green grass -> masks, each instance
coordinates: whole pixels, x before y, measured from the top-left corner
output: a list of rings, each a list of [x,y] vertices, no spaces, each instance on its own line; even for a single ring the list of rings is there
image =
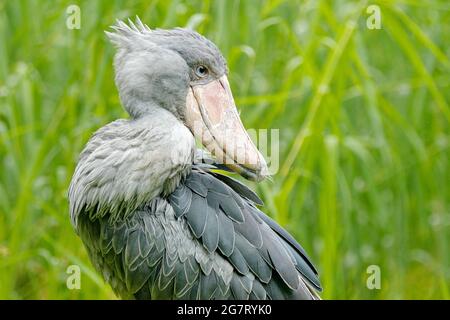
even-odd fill
[[[19,299],[94,299],[115,298],[110,289],[94,271],[81,244],[69,222],[66,192],[79,153],[92,132],[110,121],[124,116],[113,81],[112,59],[114,51],[102,32],[118,18],[138,16],[151,27],[192,26],[216,42],[229,61],[231,85],[245,125],[250,128],[280,128],[280,170],[272,180],[253,187],[264,197],[266,211],[296,236],[310,254],[320,270],[324,298],[355,299],[450,298],[450,37],[450,6],[447,1],[372,1],[381,7],[382,30],[369,30],[366,25],[368,3],[357,1],[115,1],[0,1],[0,298]],[[65,8],[72,3],[81,5],[81,30],[67,30]],[[81,290],[67,290],[65,268],[76,263],[82,268]],[[381,269],[381,290],[369,290],[366,286],[368,265],[378,265]]]

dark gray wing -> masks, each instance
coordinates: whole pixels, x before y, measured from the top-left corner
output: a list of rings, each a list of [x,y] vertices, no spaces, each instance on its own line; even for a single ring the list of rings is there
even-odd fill
[[[244,277],[252,274],[256,280],[246,286],[242,283],[239,289],[233,291],[248,292],[243,296],[235,295],[235,298],[248,298],[252,293],[251,287],[256,282],[260,285],[269,298],[278,299],[301,296],[302,292],[306,296],[309,290],[302,281],[303,278],[309,285],[317,290],[321,289],[316,270],[300,245],[282,228],[255,207],[254,203],[262,203],[255,193],[236,180],[219,174],[207,171],[203,166],[200,170],[197,166],[182,184],[170,195],[168,199],[174,209],[177,218],[186,220],[194,235],[210,253],[217,252],[233,265],[237,275]]]
[[[232,267],[217,254],[209,254],[194,237],[186,223],[175,218],[173,209],[165,199],[157,198],[147,205],[139,209],[127,219],[120,221],[110,221],[106,218],[91,220],[88,214],[80,215],[78,222],[78,230],[94,265],[117,294],[123,298],[154,299],[226,299],[230,297],[231,276],[233,272]]]
[[[118,295],[124,298],[153,299],[310,299],[315,297],[310,287],[320,290],[317,273],[302,249],[289,234],[255,207],[260,201],[253,192],[237,180],[207,171],[203,168],[194,170],[167,199],[157,198],[137,210],[125,220],[111,221],[106,218],[90,219],[89,211],[80,215],[77,228],[94,265]]]
[[[301,245],[283,228],[272,219],[261,211],[255,208],[252,212],[257,214],[264,222],[268,224],[270,228],[278,234],[278,236],[282,238],[283,242],[288,246],[289,250],[293,254],[300,265],[305,263],[309,266],[301,270],[305,272],[312,272],[317,277],[318,273],[315,267]],[[257,205],[263,205],[262,200],[249,188],[237,180],[227,176],[212,172],[214,176],[225,183],[244,198],[249,200]],[[321,287],[318,283],[316,287]]]

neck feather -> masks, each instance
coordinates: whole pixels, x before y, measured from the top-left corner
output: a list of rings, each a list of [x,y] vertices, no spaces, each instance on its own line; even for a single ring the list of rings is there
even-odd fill
[[[138,119],[128,120],[118,120],[111,123],[98,130],[89,141],[81,155],[70,185],[69,193],[70,209],[72,222],[76,227],[78,214],[87,214],[93,219],[109,215],[112,220],[124,218],[130,214],[140,206],[158,196],[165,196],[171,193],[179,183],[190,171],[193,162],[195,142],[191,132],[177,119],[169,112],[160,108],[153,108],[150,113]]]

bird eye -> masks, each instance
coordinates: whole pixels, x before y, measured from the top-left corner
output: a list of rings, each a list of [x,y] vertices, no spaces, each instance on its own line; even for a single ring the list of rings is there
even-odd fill
[[[202,65],[200,65],[196,67],[195,72],[197,76],[202,78],[206,76],[207,75],[209,71],[208,68]]]

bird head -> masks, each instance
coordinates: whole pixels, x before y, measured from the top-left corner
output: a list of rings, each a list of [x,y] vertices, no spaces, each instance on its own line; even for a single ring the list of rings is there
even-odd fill
[[[236,107],[227,77],[228,71],[226,62],[219,50],[212,42],[194,31],[179,28],[171,30],[151,30],[137,18],[136,23],[119,21],[112,28],[115,32],[105,32],[118,49],[115,59],[116,84],[123,105],[132,118],[138,118],[150,114],[151,108],[163,108],[169,111],[180,120],[216,159],[249,180],[259,181],[268,175],[267,165],[264,158],[250,138],[243,125]]]

